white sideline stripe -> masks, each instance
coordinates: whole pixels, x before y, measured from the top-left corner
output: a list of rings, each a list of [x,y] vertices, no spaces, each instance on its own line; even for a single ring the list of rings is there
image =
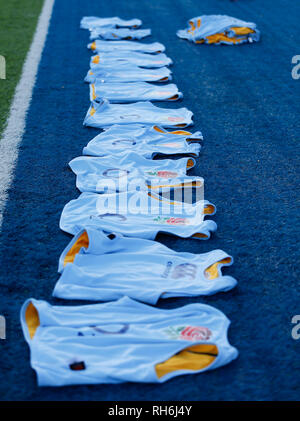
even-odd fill
[[[45,0],[37,25],[31,45],[26,57],[23,67],[21,77],[17,85],[12,102],[7,123],[0,141],[0,231],[3,223],[3,214],[7,199],[7,193],[12,183],[14,170],[18,156],[18,150],[25,128],[25,120],[31,101],[33,89],[36,81],[37,72],[48,31],[51,16],[55,0]]]

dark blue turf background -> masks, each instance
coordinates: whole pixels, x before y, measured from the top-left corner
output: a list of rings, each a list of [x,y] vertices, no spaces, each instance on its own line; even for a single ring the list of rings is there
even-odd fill
[[[296,201],[298,184],[296,155],[299,138],[299,96],[300,80],[296,81],[291,78],[291,57],[298,54],[300,2],[285,0],[198,0],[112,0],[108,1],[76,0],[57,0],[30,110],[4,220],[0,258],[1,280],[0,314],[5,314],[8,322],[8,336],[6,341],[0,341],[1,350],[0,369],[0,400],[11,400],[267,400],[299,399],[299,357],[300,343],[291,339],[291,316],[300,314],[297,241]],[[174,81],[184,94],[183,104],[195,113],[195,128],[203,131],[205,139],[201,157],[192,173],[202,176],[206,179],[206,198],[217,205],[218,211],[215,219],[220,228],[210,241],[202,242],[160,237],[163,242],[175,249],[201,253],[216,248],[222,248],[235,257],[235,265],[226,271],[240,280],[234,291],[202,299],[174,299],[159,303],[160,307],[169,308],[202,301],[220,308],[233,321],[229,334],[231,343],[239,349],[240,357],[230,365],[212,372],[180,377],[161,385],[128,384],[59,388],[37,388],[34,373],[29,364],[29,353],[20,328],[18,312],[25,299],[32,296],[55,303],[63,303],[50,297],[55,282],[58,257],[70,239],[57,227],[64,204],[78,195],[73,174],[68,170],[67,163],[80,154],[83,146],[94,136],[95,130],[83,128],[82,123],[88,104],[88,87],[82,81],[88,67],[90,54],[86,48],[89,32],[79,29],[79,21],[83,15],[119,16],[125,18],[140,17],[153,32],[152,40],[166,44],[168,54],[174,61]],[[185,27],[187,18],[200,14],[224,13],[257,23],[263,35],[260,43],[235,47],[197,46],[175,37],[176,30]],[[169,104],[160,105],[177,107],[182,104]]]

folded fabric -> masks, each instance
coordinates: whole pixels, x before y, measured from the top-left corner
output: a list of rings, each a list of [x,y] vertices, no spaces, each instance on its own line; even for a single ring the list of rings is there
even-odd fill
[[[160,85],[155,85],[145,82],[128,83],[118,82],[110,82],[104,83],[97,78],[95,82],[90,84],[90,100],[97,102],[103,98],[106,98],[111,103],[124,103],[140,101],[175,101],[179,99],[183,96],[175,84]]]
[[[72,170],[76,175],[76,186],[82,192],[93,192],[97,193],[110,192],[114,193],[122,191],[127,191],[139,188],[145,190],[152,188],[163,191],[178,187],[198,187],[203,186],[204,180],[200,177],[187,177],[186,174],[188,169],[192,168],[195,164],[194,158],[184,158],[176,160],[167,159],[161,160],[149,160],[134,152],[127,153],[129,154],[115,155],[109,155],[105,157],[90,157],[84,156],[78,157],[72,160],[69,165]]]
[[[171,234],[184,238],[205,239],[210,238],[210,232],[216,230],[217,226],[213,220],[204,220],[206,215],[213,215],[216,211],[216,207],[204,199],[192,204],[168,199],[154,192],[138,191],[113,194],[99,194],[87,192],[83,193],[75,200],[70,201],[64,208],[60,220],[60,229],[74,235],[83,229],[91,228],[98,229],[108,232],[115,232],[130,237],[154,239],[159,232]]]
[[[123,51],[134,51],[148,53],[160,53],[165,51],[165,47],[160,43],[156,42],[148,44],[132,41],[112,41],[96,40],[92,43],[88,44],[88,48],[93,51],[100,52]]]
[[[127,51],[110,51],[112,52],[102,53],[98,54],[91,57],[90,64],[91,69],[103,64],[113,66],[117,66],[121,62],[125,62],[135,64],[136,66],[148,68],[157,68],[167,66],[172,64],[172,60],[163,53],[152,55],[154,54],[143,53],[131,51],[129,55]]]
[[[99,99],[99,103],[93,101],[88,111],[84,120],[83,125],[91,127],[102,128],[116,124],[123,125],[133,124],[152,125],[159,125],[166,128],[183,128],[193,124],[192,118],[193,113],[186,108],[170,109],[160,108],[147,101],[128,104],[111,104],[107,99]]]
[[[107,40],[118,40],[125,39],[129,40],[134,39],[141,39],[151,35],[151,29],[139,29],[139,30],[124,28],[117,29],[113,28],[105,28],[97,27],[92,30],[90,34],[90,39],[93,40],[100,38]]]
[[[191,304],[170,310],[160,309],[137,302],[125,296],[117,301],[101,304],[78,306],[52,306],[44,301],[29,299],[23,305],[21,311],[21,324],[25,338],[30,348],[30,360],[32,368],[36,371],[38,386],[59,386],[77,384],[118,383],[125,382],[162,383],[178,375],[198,373],[217,368],[229,363],[238,356],[238,351],[228,343],[227,333],[230,322],[222,312],[205,304]]]
[[[259,41],[260,33],[257,29],[255,23],[247,22],[225,15],[205,15],[196,17],[188,21],[189,28],[177,31],[177,36],[184,39],[187,39],[196,43],[217,44],[241,44],[247,42]]]
[[[163,67],[154,69],[148,69],[139,67],[131,63],[124,62],[120,62],[116,65],[107,64],[105,65],[100,65],[93,69],[89,70],[84,80],[89,83],[93,83],[98,80],[101,82],[136,82],[140,81],[155,82],[165,82],[172,79],[171,72],[167,67]]]
[[[197,142],[203,139],[202,133],[198,131],[193,134],[187,131],[180,130],[169,132],[157,126],[152,127],[133,124],[127,125],[114,125],[104,131],[91,140],[83,150],[83,155],[98,156],[108,156],[117,155],[130,152],[134,152],[146,158],[153,159],[157,154],[169,155],[182,154],[198,156],[201,148],[199,144],[191,142]]]
[[[116,28],[121,27],[129,27],[134,28],[138,27],[142,25],[142,21],[139,19],[135,19],[125,20],[118,18],[120,17],[101,18],[92,16],[87,16],[89,17],[84,17],[81,19],[80,26],[83,29],[89,29],[91,30],[98,27],[112,27]]]
[[[183,252],[176,252],[158,242],[142,239],[124,237],[111,233],[107,235],[103,231],[86,229],[82,231],[75,237],[64,251],[60,259],[60,268],[62,273],[53,291],[53,296],[64,299],[69,299],[97,301],[113,301],[125,296],[147,303],[155,305],[160,298],[164,299],[172,297],[190,297],[204,295],[211,295],[221,291],[228,291],[236,285],[237,281],[230,276],[223,276],[221,268],[232,264],[233,258],[221,250],[216,250],[202,254],[195,254]]]

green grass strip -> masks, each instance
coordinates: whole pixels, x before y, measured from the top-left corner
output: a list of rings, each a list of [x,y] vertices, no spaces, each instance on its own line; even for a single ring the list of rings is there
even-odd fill
[[[0,0],[0,55],[5,57],[6,63],[6,79],[0,79],[0,135],[2,134],[8,114],[11,102],[15,89],[20,77],[25,58],[30,46],[37,23],[38,18],[43,4],[43,0]]]

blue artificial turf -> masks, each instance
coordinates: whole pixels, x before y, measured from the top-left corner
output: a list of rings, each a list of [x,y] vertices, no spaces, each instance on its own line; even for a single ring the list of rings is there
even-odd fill
[[[154,1],[136,0],[123,1],[59,0],[55,5],[49,33],[42,59],[24,136],[4,218],[0,257],[0,314],[6,315],[8,326],[7,339],[1,342],[0,379],[0,400],[295,400],[299,399],[299,358],[300,342],[291,338],[291,317],[300,313],[298,259],[299,223],[296,218],[296,205],[298,184],[296,155],[299,150],[299,96],[300,82],[291,78],[291,58],[298,53],[300,3],[284,0],[241,0],[234,2],[223,0],[158,0]],[[214,219],[218,224],[218,232],[208,241],[181,240],[161,235],[158,239],[174,249],[202,253],[219,247],[235,257],[235,265],[225,271],[239,279],[238,287],[233,291],[199,299],[170,299],[158,304],[164,308],[173,308],[192,302],[205,302],[222,310],[233,321],[229,333],[230,342],[241,352],[239,358],[225,367],[198,375],[182,376],[160,385],[145,384],[106,385],[57,388],[37,388],[34,372],[29,365],[29,352],[19,325],[19,309],[26,298],[33,297],[61,305],[67,303],[50,298],[57,277],[58,257],[70,238],[59,230],[58,223],[63,206],[78,195],[75,186],[75,178],[66,165],[71,159],[81,154],[82,148],[98,131],[81,127],[88,105],[88,86],[82,82],[89,63],[90,52],[86,48],[89,32],[78,29],[82,15],[137,17],[143,20],[145,28],[151,27],[154,35],[148,41],[161,41],[167,48],[167,53],[174,61],[173,69],[174,81],[185,95],[182,103],[163,103],[159,106],[175,107],[185,106],[194,112],[195,128],[203,131],[205,141],[201,156],[191,174],[203,176],[206,182],[206,198],[217,205],[218,212]],[[188,19],[197,15],[215,13],[225,14],[256,22],[263,36],[260,43],[237,46],[217,46],[195,45],[176,37],[175,30],[185,27]]]

